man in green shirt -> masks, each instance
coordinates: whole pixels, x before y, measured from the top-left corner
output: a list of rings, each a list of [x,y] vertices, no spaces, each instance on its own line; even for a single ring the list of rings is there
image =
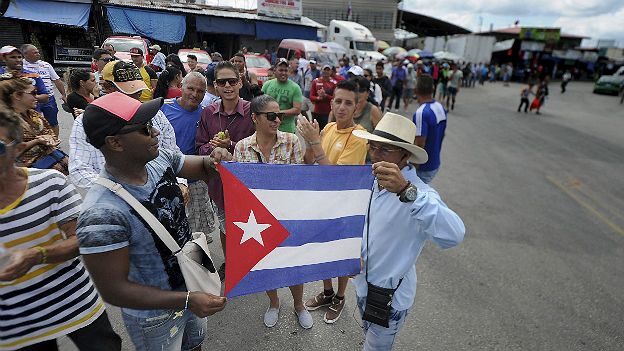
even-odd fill
[[[288,61],[282,58],[276,65],[275,72],[276,78],[265,82],[262,87],[262,91],[266,94],[271,96],[276,99],[280,107],[280,112],[285,114],[280,125],[279,130],[283,132],[295,133],[296,129],[296,117],[300,114],[303,98],[301,88],[295,83],[288,79]]]

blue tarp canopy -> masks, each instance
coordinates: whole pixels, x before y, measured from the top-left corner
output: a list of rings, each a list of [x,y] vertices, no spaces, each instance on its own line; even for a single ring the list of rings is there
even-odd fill
[[[176,14],[138,9],[125,8],[112,6],[106,6],[108,15],[108,20],[114,33],[121,33],[139,35],[159,41],[173,44],[182,42],[186,31],[186,23],[185,16]]]
[[[61,24],[66,25],[87,28],[91,6],[91,3],[64,2],[60,1],[26,0],[10,0],[8,8],[3,17],[49,23]]]
[[[266,22],[258,21],[256,24],[256,39],[261,40],[267,40],[274,39],[272,40],[287,39],[296,39],[317,40],[317,28],[283,23]]]
[[[255,36],[255,27],[254,23],[238,19],[208,16],[196,16],[196,27],[198,32],[215,33],[222,33],[244,35]]]

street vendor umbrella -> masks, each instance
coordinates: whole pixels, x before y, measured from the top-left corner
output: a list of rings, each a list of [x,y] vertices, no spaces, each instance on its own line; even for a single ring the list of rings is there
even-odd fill
[[[407,58],[414,61],[420,58],[420,52],[423,50],[417,49],[412,49],[406,52],[407,56]]]
[[[382,51],[390,47],[390,45],[385,41],[381,40],[377,40],[376,42],[376,46],[377,50],[381,52]]]
[[[383,51],[383,54],[388,57],[393,57],[399,53],[402,52],[406,52],[406,50],[404,48],[400,47],[389,47]]]
[[[397,52],[399,53],[395,54],[395,58],[401,60],[402,60],[408,57],[408,55],[406,51],[402,51],[404,52]]]

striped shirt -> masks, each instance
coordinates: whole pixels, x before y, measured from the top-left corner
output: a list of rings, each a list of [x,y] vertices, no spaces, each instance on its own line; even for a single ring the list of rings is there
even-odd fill
[[[104,305],[100,298],[83,265],[77,257],[61,263],[35,265],[23,276],[13,281],[0,282],[0,350],[12,350],[59,337],[89,325],[104,312]],[[75,189],[62,174],[57,171],[21,168],[28,173],[27,186],[24,193],[16,201],[0,210],[0,243],[10,250],[52,245],[64,240],[64,235],[59,227],[77,218],[80,208],[80,198]]]

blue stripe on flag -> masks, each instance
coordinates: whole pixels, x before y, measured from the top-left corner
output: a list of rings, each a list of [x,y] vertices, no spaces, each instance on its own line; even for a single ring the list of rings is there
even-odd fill
[[[365,215],[359,215],[327,220],[300,220],[302,221],[291,220],[287,221],[283,220],[279,222],[287,229],[290,234],[288,238],[278,246],[283,247],[294,247],[316,242],[320,243],[349,238],[362,237],[362,230],[365,218]]]
[[[225,162],[220,163],[233,174],[244,184],[251,189],[284,190],[305,190],[328,191],[370,189],[373,182],[372,170],[370,165],[350,165],[330,166],[308,165],[284,165],[244,163]]]
[[[285,268],[255,271],[250,271],[229,293],[226,297],[232,297],[261,292],[274,289],[277,287],[286,287],[324,279],[333,277],[350,276],[360,273],[360,259],[350,259],[319,264]]]

